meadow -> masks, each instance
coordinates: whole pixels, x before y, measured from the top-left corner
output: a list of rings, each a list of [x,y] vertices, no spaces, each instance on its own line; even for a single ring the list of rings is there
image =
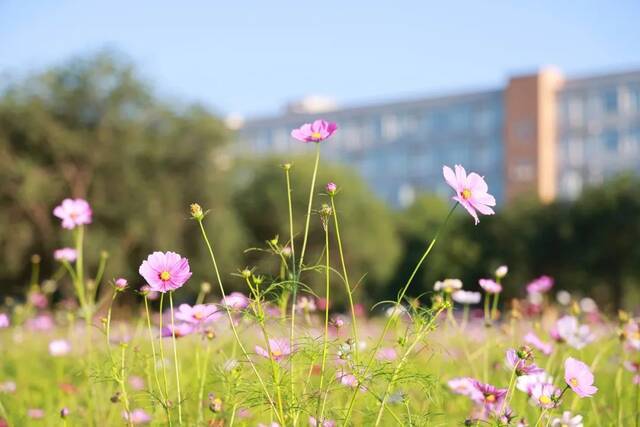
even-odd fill
[[[434,236],[425,236],[424,253],[404,282],[397,284],[397,299],[366,306],[353,297],[360,281],[352,278],[340,235],[342,187],[350,183],[317,183],[322,147],[338,129],[336,124],[318,120],[291,131],[292,138],[315,147],[315,161],[304,212],[293,212],[290,181],[296,165],[282,164],[282,191],[288,195],[289,229],[253,249],[279,261],[279,271],[261,271],[247,266],[235,274],[247,284],[244,292],[228,292],[216,258],[216,230],[206,226],[211,213],[196,203],[184,208],[193,225],[194,238],[199,238],[209,254],[211,283],[192,283],[188,256],[163,248],[140,260],[138,277],[104,278],[105,257],[101,258],[97,271],[86,271],[85,247],[94,217],[89,200],[66,198],[51,212],[75,244],[51,253],[61,267],[52,278],[40,278],[38,257],[32,259],[32,280],[26,294],[9,298],[0,311],[0,426],[115,426],[119,425],[192,426],[504,426],[638,426],[640,421],[640,325],[630,312],[604,313],[593,299],[563,291],[543,272],[526,284],[510,283],[508,266],[498,265],[477,281],[483,293],[467,290],[459,279],[442,277],[428,294],[409,298],[416,273],[428,267],[429,256],[452,230],[446,227],[454,211],[464,210],[477,225],[483,215],[493,215],[496,202],[482,176],[458,166],[443,166],[443,179],[452,189],[451,207]],[[311,220],[321,222],[325,245],[322,258],[312,260],[306,255]],[[522,287],[525,298],[501,302],[503,287]],[[174,302],[186,287],[198,289],[197,298],[188,304]],[[116,303],[128,293],[139,295],[140,304],[123,309]],[[333,292],[346,295],[346,310],[334,309]],[[322,277],[321,288],[308,286],[310,277]],[[72,291],[73,298],[61,298],[63,288]]]

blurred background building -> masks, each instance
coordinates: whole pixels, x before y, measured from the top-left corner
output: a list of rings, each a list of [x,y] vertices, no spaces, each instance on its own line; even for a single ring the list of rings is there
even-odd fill
[[[545,202],[560,198],[575,199],[585,186],[601,184],[607,178],[622,172],[640,171],[640,70],[582,77],[565,77],[556,69],[544,69],[532,74],[512,76],[503,87],[486,90],[352,107],[340,108],[331,99],[315,96],[288,105],[281,115],[243,121],[234,116],[230,124],[238,130],[238,149],[254,153],[291,152],[302,149],[302,145],[290,137],[290,130],[318,117],[337,122],[340,130],[322,152],[332,159],[355,167],[381,197],[397,207],[411,204],[418,190],[449,194],[441,175],[441,165],[461,164],[484,175],[499,202],[533,194]]]

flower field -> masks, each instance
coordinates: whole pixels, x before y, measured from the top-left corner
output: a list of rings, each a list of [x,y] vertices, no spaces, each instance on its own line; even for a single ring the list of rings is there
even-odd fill
[[[282,191],[288,195],[289,227],[258,250],[280,261],[279,271],[261,271],[247,266],[234,274],[246,283],[244,292],[228,292],[216,258],[216,231],[207,227],[208,216],[215,215],[196,203],[184,208],[193,224],[193,238],[199,238],[209,254],[211,283],[194,284],[188,255],[161,248],[140,261],[139,276],[104,278],[105,257],[101,258],[98,271],[87,271],[84,249],[95,217],[89,200],[67,198],[51,212],[74,243],[51,254],[61,265],[55,277],[41,278],[34,259],[31,285],[26,294],[10,297],[0,311],[0,426],[116,426],[120,425],[189,426],[563,426],[640,426],[640,323],[629,312],[609,313],[600,310],[596,301],[564,291],[545,273],[525,284],[511,282],[507,265],[500,265],[477,280],[481,293],[453,278],[441,278],[428,294],[410,298],[417,272],[428,267],[429,254],[438,250],[438,240],[456,231],[446,227],[454,210],[467,212],[476,225],[483,215],[494,215],[495,200],[482,176],[459,165],[443,167],[443,180],[451,187],[452,207],[434,236],[425,236],[424,253],[405,282],[397,284],[397,299],[365,306],[353,296],[360,282],[350,276],[348,251],[340,237],[342,189],[350,183],[317,183],[322,148],[339,129],[335,123],[317,120],[292,131],[290,136],[315,148],[314,170],[309,187],[306,213],[292,211],[290,179],[295,165],[282,164]],[[306,254],[311,220],[322,223],[325,256],[311,260]],[[527,298],[506,301],[500,299],[504,287],[520,287]],[[338,290],[348,296],[345,310],[334,309],[332,293]],[[185,303],[179,294],[187,287],[199,289],[195,300]],[[123,309],[120,300],[135,296],[140,303]],[[322,287],[310,288],[308,279],[322,276]],[[62,298],[61,289],[69,289],[74,298]]]

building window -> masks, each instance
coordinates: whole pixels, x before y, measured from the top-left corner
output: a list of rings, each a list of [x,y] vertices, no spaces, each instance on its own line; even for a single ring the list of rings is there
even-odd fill
[[[607,151],[612,152],[617,152],[619,143],[619,135],[617,129],[607,129],[602,133],[601,138],[604,147]]]
[[[607,113],[616,113],[618,110],[618,95],[616,89],[608,89],[602,93],[602,101],[603,111]]]

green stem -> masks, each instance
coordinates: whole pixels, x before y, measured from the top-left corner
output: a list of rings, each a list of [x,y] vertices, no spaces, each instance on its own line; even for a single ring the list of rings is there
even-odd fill
[[[307,244],[309,227],[311,212],[316,179],[320,156],[320,145],[316,143],[316,154],[311,184],[309,194],[309,198],[306,217],[305,224],[305,228],[298,270],[302,269]]]
[[[320,405],[323,391],[324,380],[328,347],[329,308],[330,302],[330,258],[328,222],[325,227],[325,296],[326,300],[325,307],[324,333],[323,340],[323,346],[321,366],[319,391],[318,402],[316,413],[317,422],[322,423],[324,413],[324,405],[322,405],[322,409],[320,409]]]
[[[292,293],[290,334],[289,338],[290,342],[289,344],[292,349],[294,345],[295,311],[298,285],[296,271],[296,264],[294,238],[293,219],[292,196],[290,177],[290,171],[287,167],[285,171],[287,190],[290,240],[292,263],[292,275],[293,281]],[[291,398],[295,399],[294,366],[293,356],[289,358],[290,370],[290,380]],[[285,302],[285,312],[286,310],[286,300]]]
[[[395,304],[396,308],[402,302],[407,291],[412,282],[423,263],[433,248],[438,239],[438,238],[448,222],[459,203],[455,203],[451,208],[441,226],[437,230],[435,235],[415,267],[406,283],[399,294]],[[372,365],[377,351],[382,343],[388,332],[392,322],[395,316],[390,316],[386,322],[382,332],[376,344],[373,349],[372,353],[362,375],[364,377],[365,377]],[[355,388],[350,400],[345,418],[344,425],[347,426],[350,420],[356,398],[358,394],[358,388]]]
[[[382,397],[375,424],[376,427],[380,424],[387,400],[390,394],[394,384],[402,368],[407,361],[409,356],[415,347],[429,331],[437,319],[444,309],[444,305],[438,309],[438,310],[426,325],[425,325],[417,332],[416,337],[411,344],[405,351],[401,359],[395,369]]]
[[[160,395],[163,408],[167,411],[166,400],[162,393],[162,388],[160,384],[157,367],[157,359],[155,347],[155,338],[152,331],[150,314],[149,310],[148,301],[147,295],[144,295],[144,300],[145,310],[147,321],[147,325],[151,344],[152,352],[152,361],[155,380],[159,395]],[[150,387],[153,395],[153,390],[150,383]],[[166,416],[169,417],[168,411]]]
[[[129,427],[133,427],[133,421],[131,415],[130,405],[126,389],[125,382],[125,356],[126,344],[121,344],[121,361],[120,378],[119,382],[123,399],[125,410],[128,415],[127,419]]]
[[[333,193],[330,197],[332,210],[334,218],[334,226],[337,240],[345,287],[348,298],[351,315],[352,327],[352,331],[355,343],[354,350],[354,360],[357,366],[359,363],[359,341],[357,329],[357,324],[352,292],[348,277],[340,233],[337,212],[334,201],[334,196]]]
[[[263,379],[241,341],[239,336],[229,307],[225,305],[226,311],[235,341],[240,348],[245,358],[250,365],[270,405],[275,412],[281,424],[284,424],[284,419],[278,412],[275,404],[269,392]],[[204,228],[202,219],[198,219],[198,223],[212,262],[223,300],[224,301],[226,297],[220,274],[214,254],[212,246],[208,238]]]
[[[178,411],[179,425],[182,425],[182,402],[180,380],[180,374],[179,363],[177,353],[176,335],[175,330],[174,315],[173,300],[172,296],[174,292],[172,290],[169,294],[170,305],[172,336],[173,350],[174,360],[176,379],[177,391],[178,407]]]
[[[159,321],[160,339],[159,343],[160,347],[160,353],[162,368],[164,384],[164,388],[166,401],[164,402],[167,414],[168,420],[170,426],[172,425],[172,421],[170,413],[170,407],[168,399],[169,398],[168,387],[168,383],[165,362],[164,349],[162,333],[163,329],[163,308],[164,292],[160,293],[159,316]]]

